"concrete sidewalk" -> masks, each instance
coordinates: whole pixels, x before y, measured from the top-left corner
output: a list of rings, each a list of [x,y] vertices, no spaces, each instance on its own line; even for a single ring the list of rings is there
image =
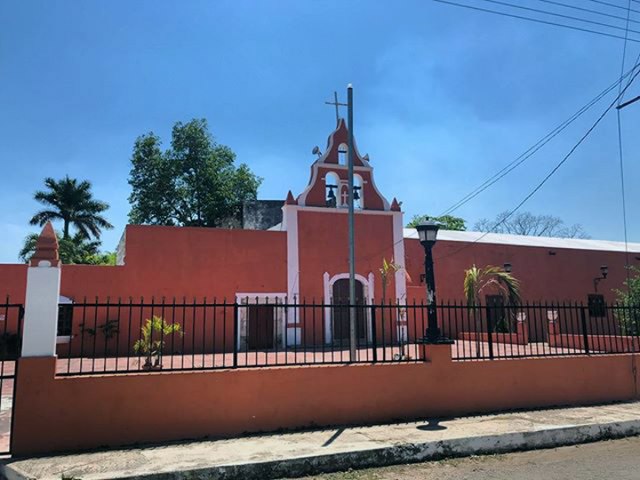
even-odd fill
[[[8,460],[3,466],[3,473],[9,479],[53,479],[70,478],[87,480],[110,479],[261,479],[302,476],[316,473],[430,460],[448,457],[553,447],[640,434],[640,402],[599,406],[531,411],[365,427],[349,427],[294,433],[252,436],[227,440],[188,442],[166,446],[127,449],[30,459]]]

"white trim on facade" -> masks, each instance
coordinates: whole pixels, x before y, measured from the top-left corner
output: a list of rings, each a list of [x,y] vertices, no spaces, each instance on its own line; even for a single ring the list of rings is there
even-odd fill
[[[393,248],[394,262],[399,268],[395,273],[395,290],[397,299],[399,304],[405,304],[407,300],[407,295],[405,261],[405,252],[403,236],[403,216],[402,212],[394,212],[393,217],[393,238],[394,246]],[[399,315],[397,329],[398,338],[404,343],[407,339],[406,310],[403,308],[399,310]]]
[[[291,205],[286,206],[292,208],[299,210],[306,211],[322,213],[340,213],[347,214],[349,209],[343,208],[333,208],[321,207],[309,206]],[[355,214],[358,215],[364,214],[367,215],[389,215],[397,212],[393,212],[388,210],[369,210],[355,209]],[[285,229],[287,227],[282,227]]]
[[[37,267],[31,266],[27,269],[27,282],[25,296],[25,307],[22,352],[22,357],[50,357],[56,355],[58,309],[60,296],[61,267],[52,267],[49,261],[41,261]]]
[[[332,336],[331,313],[332,290],[334,284],[337,280],[349,278],[349,273],[343,273],[337,274],[332,277],[326,271],[323,275],[323,285],[325,310],[324,317],[325,343],[330,344],[333,340]],[[355,274],[355,279],[363,284],[363,294],[366,300],[367,304],[372,304],[374,296],[375,276],[371,271],[366,278],[359,274]],[[367,334],[367,341],[371,342],[371,319],[369,309],[366,310]]]
[[[236,302],[238,305],[238,325],[236,341],[237,348],[241,351],[245,349],[248,331],[248,323],[247,308],[243,308],[244,305],[248,305],[265,304],[274,305],[274,344],[277,344],[284,348],[286,339],[289,334],[286,322],[287,316],[287,312],[285,307],[277,307],[278,304],[285,304],[287,300],[287,294],[283,293],[241,293],[236,293]]]
[[[460,231],[440,230],[438,233],[438,240],[495,244],[521,246],[552,248],[561,248],[570,249],[625,252],[625,247],[624,242],[601,240],[559,238],[528,236],[507,234],[485,233],[480,232]],[[417,231],[412,228],[404,228],[404,239],[418,239]],[[640,243],[628,243],[628,249],[630,253],[640,253]]]

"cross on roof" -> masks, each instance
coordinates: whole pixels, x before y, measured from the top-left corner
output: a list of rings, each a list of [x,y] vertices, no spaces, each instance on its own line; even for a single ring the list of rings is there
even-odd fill
[[[348,105],[344,103],[339,103],[337,93],[338,92],[334,91],[334,101],[332,102],[326,102],[325,100],[325,104],[329,105],[333,105],[335,106],[336,114],[336,124],[338,124],[339,120],[339,106],[348,106]]]

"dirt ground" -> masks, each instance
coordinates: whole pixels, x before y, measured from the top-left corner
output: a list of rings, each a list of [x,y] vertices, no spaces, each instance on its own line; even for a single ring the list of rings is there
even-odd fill
[[[605,479],[626,480],[640,480],[640,437],[631,438],[553,449],[457,459],[417,464],[396,466],[307,477],[306,480],[469,480],[577,480],[601,480]]]

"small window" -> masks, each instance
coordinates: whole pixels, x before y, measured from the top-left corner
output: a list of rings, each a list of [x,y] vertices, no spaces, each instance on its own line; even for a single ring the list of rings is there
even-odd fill
[[[345,144],[341,144],[338,148],[338,163],[341,165],[347,165],[348,152],[348,148]]]
[[[72,332],[73,308],[73,304],[59,304],[58,316],[57,335],[60,336],[70,336]]]
[[[589,313],[590,317],[604,317],[606,314],[606,310],[604,296],[600,294],[589,294],[588,297],[588,305]]]

